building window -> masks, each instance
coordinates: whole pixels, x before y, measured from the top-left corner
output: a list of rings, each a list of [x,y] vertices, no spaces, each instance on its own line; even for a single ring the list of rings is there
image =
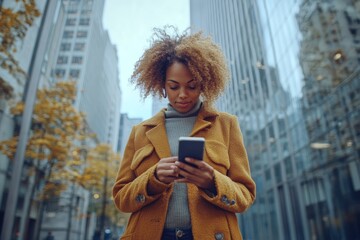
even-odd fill
[[[62,43],[60,47],[60,51],[69,51],[71,48],[71,43]]]
[[[87,31],[78,31],[77,34],[78,39],[79,38],[83,38],[87,37]]]
[[[65,76],[65,70],[63,69],[56,69],[55,72],[55,77],[61,78]]]
[[[74,31],[64,31],[63,38],[72,38],[74,35]]]
[[[88,26],[90,22],[90,18],[81,18],[79,24],[79,25],[84,26]]]
[[[64,64],[68,63],[68,56],[59,56],[57,60],[57,64]]]
[[[50,198],[52,199],[47,201],[46,210],[48,215],[49,214],[48,218],[49,217],[55,217],[58,211],[60,202],[59,199],[61,198],[57,197],[52,197]]]
[[[76,56],[72,57],[72,63],[77,64],[81,64],[83,60],[83,57],[79,56]]]
[[[76,18],[68,18],[66,21],[66,26],[75,26],[76,22]]]
[[[275,165],[274,170],[275,175],[276,183],[281,183],[283,178],[282,177],[281,167],[280,163],[279,163]]]
[[[71,69],[69,73],[70,77],[73,78],[79,78],[80,74],[80,70],[76,69]]]
[[[75,43],[74,50],[77,51],[84,51],[85,45],[85,43]]]
[[[93,4],[93,0],[86,0],[84,4],[87,8],[91,9],[91,7]]]
[[[90,15],[92,11],[87,9],[83,10],[82,9],[81,14],[84,15],[89,16]]]
[[[67,13],[72,14],[76,14],[77,13],[77,9],[75,8],[69,8],[67,11]]]

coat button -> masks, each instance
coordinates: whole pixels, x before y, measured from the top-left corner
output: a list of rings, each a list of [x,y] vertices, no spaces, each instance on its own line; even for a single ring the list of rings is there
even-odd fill
[[[144,203],[145,201],[145,196],[143,194],[139,194],[137,195],[135,200],[139,203]]]
[[[235,205],[236,203],[236,201],[235,200],[231,200],[230,205]]]
[[[179,229],[176,231],[176,236],[177,238],[181,238],[185,235],[183,231]]]
[[[218,240],[223,240],[224,238],[224,234],[222,233],[216,233],[215,235],[215,239]]]
[[[228,201],[228,199],[226,195],[222,195],[221,200],[223,203],[227,203]]]

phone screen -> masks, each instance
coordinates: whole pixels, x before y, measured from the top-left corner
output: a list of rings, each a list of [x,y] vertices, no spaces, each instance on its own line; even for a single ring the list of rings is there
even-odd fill
[[[195,158],[193,159],[202,160],[203,158],[205,142],[205,139],[201,137],[180,137],[179,140],[179,148],[178,155],[179,161],[184,162],[188,164],[185,160],[186,157]]]

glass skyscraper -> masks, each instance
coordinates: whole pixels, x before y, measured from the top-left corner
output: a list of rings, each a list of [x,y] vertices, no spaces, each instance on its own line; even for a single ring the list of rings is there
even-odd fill
[[[257,184],[257,198],[254,205],[245,213],[239,215],[239,223],[244,239],[360,239],[360,164],[359,160],[360,112],[360,2],[349,0],[303,0],[299,1],[277,0],[262,1],[244,0],[192,0],[190,4],[191,24],[193,31],[201,30],[212,37],[222,48],[228,60],[231,76],[231,82],[225,93],[217,103],[219,109],[237,115],[239,120],[250,161],[252,174]]]

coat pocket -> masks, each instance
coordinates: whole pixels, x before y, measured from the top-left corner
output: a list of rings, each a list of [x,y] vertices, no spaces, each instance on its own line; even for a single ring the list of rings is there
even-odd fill
[[[139,175],[140,174],[147,169],[153,165],[155,163],[151,163],[150,159],[153,152],[154,152],[154,148],[153,145],[149,144],[148,144],[143,147],[137,150],[134,154],[133,160],[131,163],[130,169],[134,171]]]
[[[205,150],[208,161],[215,169],[224,174],[226,174],[227,171],[230,167],[230,161],[228,152],[228,148],[221,142],[214,140],[206,140],[205,146]]]
[[[133,213],[132,213],[130,217],[124,233],[120,239],[125,240],[129,240],[134,238],[134,232],[136,231],[136,227],[139,221],[141,213],[141,210]]]

